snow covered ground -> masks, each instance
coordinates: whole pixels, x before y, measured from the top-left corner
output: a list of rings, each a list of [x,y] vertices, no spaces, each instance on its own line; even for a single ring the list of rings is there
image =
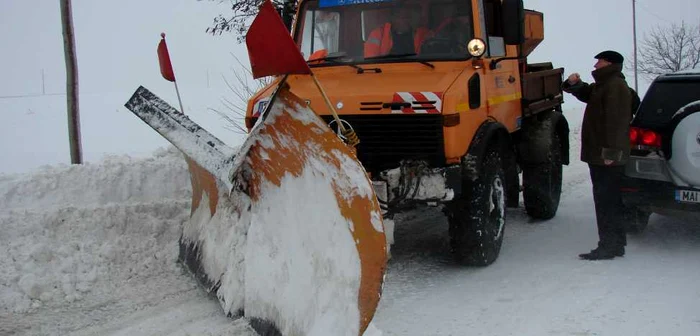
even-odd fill
[[[89,335],[109,333],[128,335],[136,333],[186,334],[191,331],[196,334],[227,335],[233,330],[248,331],[247,324],[226,319],[221,313],[217,302],[203,297],[195,282],[183,272],[176,262],[181,224],[189,215],[191,193],[187,168],[179,151],[159,150],[151,158],[135,160],[125,156],[107,158],[102,162],[79,167],[61,166],[45,168],[32,175],[0,175],[0,252],[0,335],[24,334],[31,335],[41,334],[52,335],[78,334]],[[167,313],[162,315],[163,307],[167,307]]]
[[[630,238],[626,256],[611,261],[589,262],[577,260],[577,254],[592,249],[597,239],[587,167],[578,161],[578,133],[573,133],[572,165],[565,167],[565,183],[560,210],[553,220],[533,223],[521,209],[509,210],[504,245],[498,262],[486,268],[457,267],[449,256],[446,221],[437,209],[419,209],[399,217],[384,293],[374,323],[386,335],[700,335],[700,222],[693,218],[680,219],[653,214],[647,232]],[[178,152],[163,148],[150,157],[137,159],[118,155],[82,167],[60,166],[45,167],[31,174],[0,175],[0,335],[256,335],[246,321],[225,318],[216,299],[207,296],[176,262],[180,226],[189,214],[191,193],[186,165]],[[573,119],[572,128],[581,120]]]
[[[58,165],[70,162],[70,158],[65,109],[66,99],[65,95],[48,95],[35,97],[23,97],[0,99],[0,110],[3,114],[3,123],[0,128],[0,152],[3,158],[0,162],[0,173],[24,173],[35,170],[44,165]],[[86,162],[99,162],[104,155],[127,154],[135,158],[149,157],[154,150],[170,145],[167,141],[123,106],[140,85],[136,82],[123,91],[95,94],[81,93],[81,130],[83,157]],[[240,144],[246,136],[241,132],[235,132],[228,129],[229,124],[209,108],[227,112],[220,102],[225,93],[215,89],[192,89],[185,87],[180,89],[189,92],[183,103],[189,117],[207,129],[221,140],[229,144]],[[170,87],[164,89],[154,83],[145,86],[173,105],[178,105],[174,90]],[[243,125],[242,117],[233,117]]]
[[[583,175],[569,170],[567,188],[556,218],[546,222],[532,222],[521,209],[509,210],[505,240],[499,259],[495,264],[483,269],[456,267],[448,257],[447,224],[437,211],[410,214],[404,221],[408,227],[397,225],[396,244],[392,249],[393,258],[387,279],[386,290],[374,322],[386,335],[700,335],[700,220],[682,220],[653,214],[648,230],[640,236],[630,236],[626,256],[615,260],[590,262],[578,260],[577,254],[592,249],[597,241],[590,185]]]

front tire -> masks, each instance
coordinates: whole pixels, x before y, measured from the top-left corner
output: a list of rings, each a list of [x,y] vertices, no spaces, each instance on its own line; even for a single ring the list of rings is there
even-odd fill
[[[492,147],[488,151],[482,165],[478,178],[474,181],[464,181],[464,192],[460,198],[453,201],[447,206],[447,213],[452,251],[457,262],[464,265],[481,266],[488,266],[497,259],[502,245],[506,218],[506,192],[505,177],[500,153],[497,148]]]

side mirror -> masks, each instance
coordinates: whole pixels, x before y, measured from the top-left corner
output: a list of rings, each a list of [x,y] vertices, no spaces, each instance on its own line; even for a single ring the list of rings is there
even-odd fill
[[[503,0],[502,4],[503,26],[503,36],[505,44],[510,45],[521,45],[524,41],[524,7],[523,0]]]

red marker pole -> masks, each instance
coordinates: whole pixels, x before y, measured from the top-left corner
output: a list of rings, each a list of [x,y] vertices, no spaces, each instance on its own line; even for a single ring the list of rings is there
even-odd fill
[[[180,95],[178,86],[176,81],[174,81],[174,85],[176,90],[176,94],[177,94],[179,104],[181,108],[181,113],[185,114],[184,113],[184,108],[181,100],[181,96]]]
[[[161,33],[161,40],[158,46],[157,51],[159,60],[160,70],[163,78],[174,83],[181,111],[184,115],[184,110],[174,72],[171,62],[165,39],[165,33]]]

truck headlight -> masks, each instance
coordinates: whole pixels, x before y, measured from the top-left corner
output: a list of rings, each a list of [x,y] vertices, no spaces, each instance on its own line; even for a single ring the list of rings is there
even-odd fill
[[[484,54],[486,50],[485,42],[479,38],[475,38],[468,42],[467,49],[471,56],[478,58],[484,55]]]

